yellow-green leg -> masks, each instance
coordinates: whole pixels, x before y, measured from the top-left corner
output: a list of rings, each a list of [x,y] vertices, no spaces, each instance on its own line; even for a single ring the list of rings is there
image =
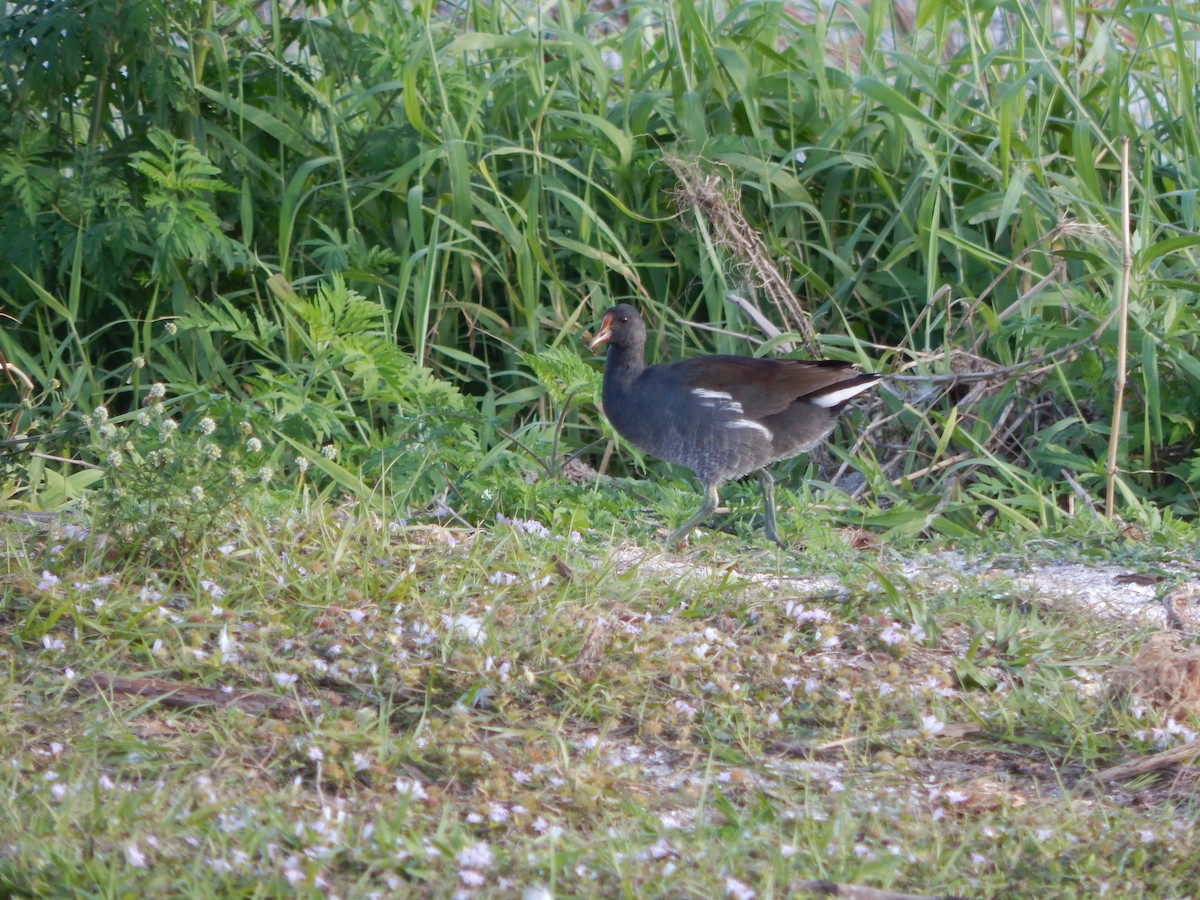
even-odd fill
[[[766,538],[782,548],[786,549],[785,545],[778,535],[776,520],[776,514],[774,494],[774,482],[770,473],[765,468],[758,470],[757,475],[763,495],[765,520],[764,530]]]
[[[704,486],[704,498],[701,506],[697,512],[675,531],[671,534],[667,541],[669,546],[682,547],[688,535],[702,522],[709,517],[719,504],[719,500],[716,483]]]

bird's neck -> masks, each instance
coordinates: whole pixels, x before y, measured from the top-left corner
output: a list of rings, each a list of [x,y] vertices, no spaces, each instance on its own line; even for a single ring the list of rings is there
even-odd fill
[[[609,389],[626,390],[630,389],[645,369],[644,348],[632,348],[613,345],[609,347],[605,365],[604,376],[605,387]]]

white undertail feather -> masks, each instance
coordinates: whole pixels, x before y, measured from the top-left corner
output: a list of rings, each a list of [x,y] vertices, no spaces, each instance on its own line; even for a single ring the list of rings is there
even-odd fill
[[[843,403],[874,386],[878,382],[877,380],[858,384],[827,392],[813,397],[807,398],[813,405],[825,408],[833,408]]]

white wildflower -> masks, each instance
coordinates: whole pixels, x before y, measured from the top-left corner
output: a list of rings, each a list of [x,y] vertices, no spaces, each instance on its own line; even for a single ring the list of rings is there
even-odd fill
[[[933,715],[926,715],[922,717],[920,728],[921,734],[926,737],[932,737],[942,732],[945,727],[945,723]]]
[[[467,846],[460,850],[456,857],[457,862],[465,868],[480,869],[487,869],[492,866],[494,859],[493,851],[488,843],[480,841]]]

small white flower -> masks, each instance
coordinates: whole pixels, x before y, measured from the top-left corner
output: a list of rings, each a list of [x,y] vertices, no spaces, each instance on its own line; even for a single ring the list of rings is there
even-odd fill
[[[119,468],[125,459],[119,450],[111,450],[106,457],[106,461],[109,466],[113,468]]]
[[[107,408],[101,404],[93,410],[93,418],[98,423],[103,423],[107,421],[109,414]]]
[[[202,451],[207,459],[215,462],[221,458],[222,452],[219,446],[213,443],[207,443]]]
[[[299,473],[302,475],[306,473],[309,466],[309,460],[303,456],[297,456],[294,461]]]
[[[744,883],[733,877],[727,877],[725,883],[725,895],[736,900],[752,900],[756,895],[753,889]]]
[[[238,642],[229,634],[227,626],[223,626],[218,638],[217,644],[222,656],[223,663],[231,665],[235,664],[239,661]]]
[[[38,590],[44,592],[50,590],[60,582],[60,578],[45,569],[37,586]]]
[[[933,715],[926,715],[922,717],[920,728],[921,734],[926,737],[932,737],[942,732],[945,727],[945,723]]]
[[[428,795],[419,781],[413,780],[397,779],[394,786],[397,792],[403,796],[406,796],[415,801],[419,801],[427,799]]]
[[[152,383],[147,396],[152,399],[157,400],[164,398],[166,394],[166,387],[164,383],[160,382]]]
[[[165,329],[168,335],[174,336],[177,332],[177,324],[173,321],[169,321],[165,323]]]
[[[189,495],[194,502],[200,502],[204,500],[205,494],[203,487],[200,485],[194,485],[189,491]]]
[[[293,674],[282,672],[275,672],[272,677],[276,684],[281,687],[287,687],[292,685],[298,680],[298,676]]]
[[[146,868],[147,864],[146,857],[139,848],[136,842],[131,842],[125,846],[125,855],[127,864],[134,868]]]
[[[216,422],[210,417],[205,416],[201,419],[198,426],[201,434],[207,436],[215,432],[216,428]]]
[[[272,468],[268,466],[263,466],[258,469],[257,473],[257,477],[260,482],[267,483],[272,479],[274,473]]]
[[[804,604],[789,600],[785,606],[785,614],[802,624],[807,622],[820,623],[830,622],[833,618],[829,612],[819,607],[807,608]]]
[[[697,708],[681,699],[676,698],[671,702],[677,712],[683,715],[690,716],[695,716],[698,712]]]
[[[225,595],[224,589],[215,582],[207,579],[201,579],[199,583],[202,589],[206,591],[212,599],[219,599]]]
[[[145,367],[146,363],[145,357],[137,356],[132,359],[132,364],[135,369],[141,369]]]
[[[332,444],[326,444],[322,446],[321,451],[322,455],[327,459],[331,461],[337,460],[338,450],[336,446]]]
[[[488,817],[492,822],[498,824],[506,822],[510,817],[510,810],[502,804],[498,803],[489,804]]]
[[[467,846],[460,850],[456,857],[457,862],[465,868],[480,869],[487,869],[491,867],[494,860],[494,856],[489,844],[481,841]]]
[[[249,437],[246,441],[246,451],[249,453],[257,453],[261,451],[263,446],[261,440],[256,437]]]
[[[477,645],[482,644],[486,638],[486,631],[482,623],[477,619],[469,615],[461,614],[450,621],[451,627],[462,637]]]

